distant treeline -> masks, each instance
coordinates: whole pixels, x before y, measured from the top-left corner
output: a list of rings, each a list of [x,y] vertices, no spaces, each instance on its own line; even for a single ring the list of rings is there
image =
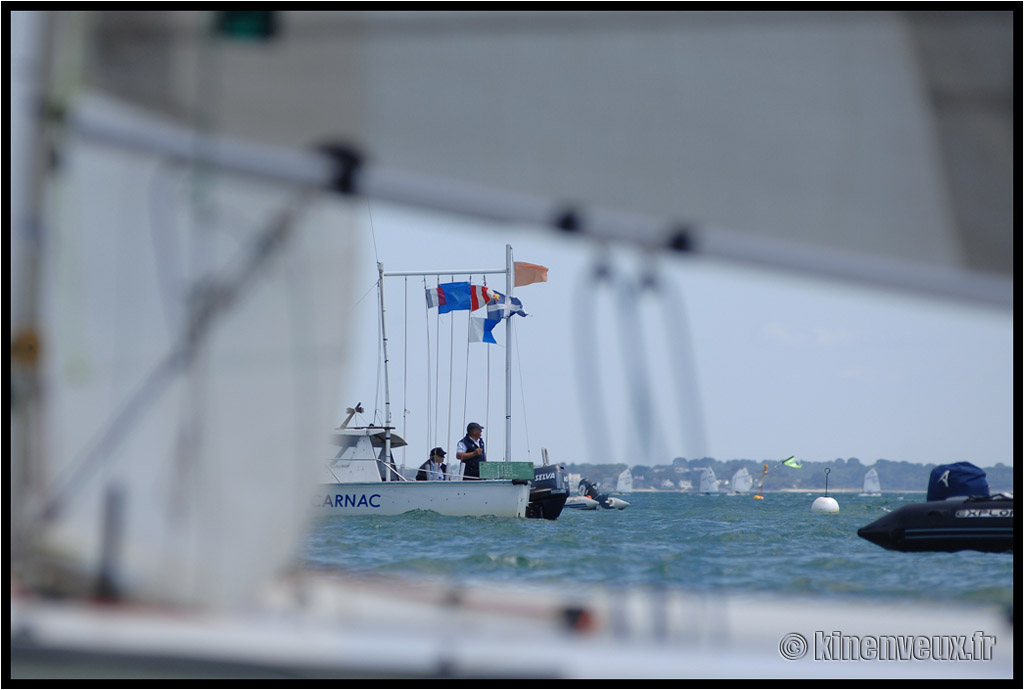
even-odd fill
[[[737,460],[719,461],[712,458],[690,459],[676,458],[671,465],[634,465],[631,469],[634,489],[696,490],[703,469],[711,467],[720,483],[720,490],[729,491],[732,477],[741,467],[746,467],[754,481],[753,489],[757,489],[762,478],[764,465],[768,465],[770,471],[765,478],[764,491],[773,491],[797,489],[823,490],[825,482],[825,468],[831,469],[828,475],[829,490],[858,490],[862,488],[865,473],[872,467],[878,472],[882,491],[926,491],[930,473],[936,464],[925,465],[903,461],[899,462],[881,459],[870,465],[865,465],[857,458],[841,459],[825,462],[813,462],[800,460],[802,467],[798,469],[778,465],[782,458],[770,460]],[[626,468],[625,464],[581,464],[566,464],[567,471],[599,483],[602,490],[614,492],[619,474]],[[992,492],[1013,491],[1013,467],[999,463],[988,468],[974,462],[983,469]]]

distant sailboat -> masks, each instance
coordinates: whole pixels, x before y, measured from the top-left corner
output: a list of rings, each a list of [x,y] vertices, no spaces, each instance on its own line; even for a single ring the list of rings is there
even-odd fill
[[[717,494],[719,491],[717,478],[712,468],[709,467],[704,470],[700,479],[699,492],[705,494]]]
[[[630,469],[627,467],[618,477],[616,492],[623,494],[628,494],[632,492],[633,486],[633,478]]]
[[[731,493],[733,494],[748,493],[752,486],[752,477],[746,468],[742,468],[735,472],[731,481],[732,489]]]
[[[880,496],[881,492],[880,481],[876,468],[871,468],[865,475],[863,483],[863,489],[862,496]]]

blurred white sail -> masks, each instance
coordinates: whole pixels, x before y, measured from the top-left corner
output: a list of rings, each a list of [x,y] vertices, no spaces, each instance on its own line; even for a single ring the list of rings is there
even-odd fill
[[[711,467],[704,469],[700,477],[699,486],[700,493],[719,493],[718,481],[714,471]]]
[[[633,488],[633,479],[630,468],[628,467],[618,474],[616,490],[617,493],[628,494],[632,492]]]
[[[878,473],[875,468],[870,468],[865,474],[863,482],[863,495],[881,495],[881,490],[880,481]]]
[[[329,140],[349,142],[377,165],[560,201],[582,230],[665,247],[674,242],[717,256],[880,283],[911,283],[944,293],[981,291],[990,300],[1008,303],[1013,252],[1012,13],[958,13],[955,21],[938,13],[862,12],[273,12],[275,31],[265,42],[217,40],[211,36],[216,12],[103,12],[94,17],[89,83],[109,93],[222,132],[291,147]],[[624,230],[600,209],[636,214],[638,222]]]
[[[337,202],[314,204],[297,190],[242,181],[211,172],[165,165],[157,158],[74,143],[65,149],[44,268],[41,332],[47,345],[42,371],[48,427],[44,455],[30,459],[45,465],[48,478],[41,498],[53,518],[39,523],[38,542],[64,568],[91,578],[106,568],[126,597],[223,606],[239,602],[295,557],[310,516],[302,511],[329,446],[321,430],[333,424],[346,345],[344,313],[353,247],[345,206]],[[110,540],[107,495],[118,494],[114,544]]]
[[[744,467],[736,471],[733,476],[731,482],[733,493],[746,493],[751,489],[753,480],[747,469]]]

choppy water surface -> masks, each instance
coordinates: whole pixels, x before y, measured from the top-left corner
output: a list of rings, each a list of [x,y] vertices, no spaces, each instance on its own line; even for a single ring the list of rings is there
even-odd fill
[[[884,494],[880,497],[834,494],[840,505],[839,514],[820,515],[809,512],[816,494],[792,493],[766,494],[765,501],[742,496],[640,492],[625,497],[632,504],[623,511],[565,511],[557,521],[516,519],[447,517],[426,511],[391,517],[330,518],[318,524],[308,539],[304,565],[320,569],[481,582],[519,582],[557,585],[664,586],[704,592],[810,595],[973,602],[1011,606],[1013,599],[1013,554],[991,554],[968,551],[953,553],[905,553],[888,551],[857,537],[856,530],[901,505],[924,500],[924,494]]]

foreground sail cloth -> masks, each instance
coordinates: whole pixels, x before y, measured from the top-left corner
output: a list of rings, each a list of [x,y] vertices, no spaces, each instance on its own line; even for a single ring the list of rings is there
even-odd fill
[[[481,342],[498,344],[493,335],[493,329],[501,321],[498,319],[473,317],[470,319],[469,342]]]
[[[492,293],[487,287],[472,285],[468,282],[442,283],[436,288],[426,288],[426,299],[428,309],[437,306],[440,314],[448,313],[455,310],[476,310],[486,305],[492,298]]]
[[[539,282],[547,282],[547,278],[548,268],[544,266],[525,262],[514,262],[514,287],[523,286]]]

